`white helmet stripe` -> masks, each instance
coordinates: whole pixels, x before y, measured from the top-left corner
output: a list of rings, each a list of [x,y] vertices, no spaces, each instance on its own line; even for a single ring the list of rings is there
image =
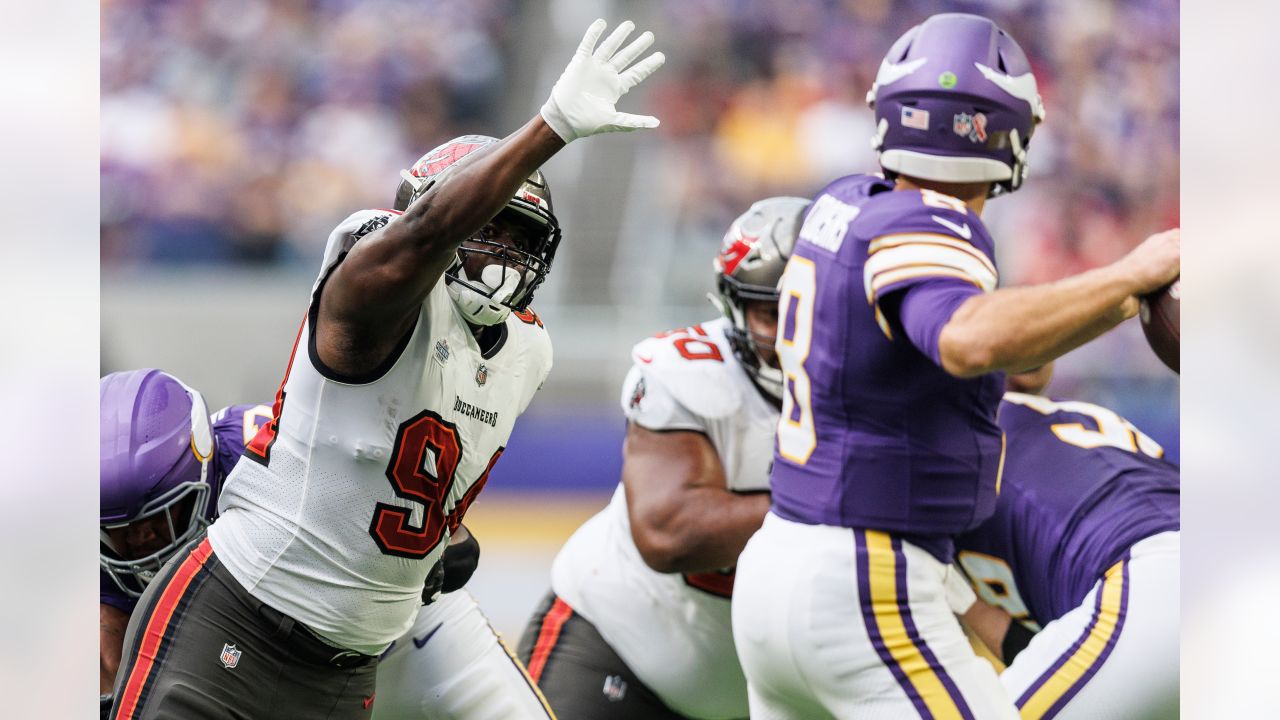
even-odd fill
[[[926,62],[928,58],[921,58],[903,63],[890,63],[886,57],[881,63],[875,81],[866,96],[866,103],[874,109],[878,90],[883,87],[892,84],[913,73]]]
[[[1000,72],[975,61],[975,66],[984,76],[1010,95],[1027,102],[1031,107],[1033,116],[1037,122],[1042,122],[1045,117],[1045,110],[1043,102],[1038,90],[1034,75],[1030,72],[1015,77]]]
[[[911,61],[902,63],[891,63],[886,59],[881,62],[875,81],[875,86],[882,87],[892,84],[913,73],[926,62],[927,58],[922,57]]]

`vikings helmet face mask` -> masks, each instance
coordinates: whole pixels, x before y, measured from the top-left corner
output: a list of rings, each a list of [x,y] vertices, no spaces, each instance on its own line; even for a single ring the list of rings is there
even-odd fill
[[[772,348],[776,339],[752,333],[747,324],[745,306],[748,301],[762,301],[777,304],[779,297],[778,285],[798,235],[809,199],[794,197],[775,197],[759,201],[735,220],[725,234],[721,251],[713,262],[717,277],[717,293],[708,297],[730,321],[727,337],[738,359],[760,389],[776,399],[782,398],[782,370],[765,363],[761,348]]]
[[[201,395],[170,375],[153,369],[113,373],[100,380],[100,567],[127,596],[138,597],[165,562],[206,528],[212,510],[210,478],[215,448],[207,408]],[[163,516],[168,535],[163,546],[141,557],[128,557],[127,548],[118,543],[121,529]]]
[[[878,129],[871,146],[880,153],[880,164],[890,180],[900,174],[927,180],[958,183],[992,182],[990,197],[1019,189],[1026,174],[1028,145],[1035,127],[1044,120],[1045,110],[1028,60],[1015,40],[987,18],[965,14],[941,14],[930,17],[897,40],[882,61],[874,84],[866,98],[875,112]]]
[[[550,190],[541,171],[535,171],[522,184],[497,217],[459,247],[456,260],[445,270],[447,289],[459,310],[468,321],[477,325],[493,325],[503,322],[511,311],[523,311],[529,306],[535,291],[546,278],[561,237],[558,221],[554,215]],[[430,151],[415,163],[412,169],[401,171],[402,181],[397,191],[394,208],[402,212],[437,183],[445,181],[467,155],[498,140],[490,136],[470,135],[456,138]],[[500,242],[497,236],[513,228],[517,231],[506,234],[517,235],[516,242]]]

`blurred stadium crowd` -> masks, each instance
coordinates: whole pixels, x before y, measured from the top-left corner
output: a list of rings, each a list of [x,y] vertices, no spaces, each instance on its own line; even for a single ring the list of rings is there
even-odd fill
[[[1049,116],[1031,141],[1031,178],[1019,193],[989,205],[983,218],[999,240],[1002,284],[1047,281],[1111,261],[1152,232],[1178,224],[1179,36],[1177,0],[578,0],[104,0],[102,5],[101,246],[103,273],[192,268],[295,270],[306,287],[330,228],[351,211],[389,203],[401,169],[442,140],[468,131],[504,135],[533,114],[590,17],[631,18],[654,28],[668,65],[630,104],[663,120],[658,132],[592,146],[589,168],[558,157],[549,172],[567,239],[552,280],[537,300],[540,313],[555,320],[558,306],[604,308],[602,326],[617,325],[622,348],[668,321],[687,322],[710,286],[710,261],[730,220],[755,200],[771,194],[812,195],[836,175],[875,169],[872,114],[863,101],[880,59],[898,35],[930,14],[950,10],[987,14],[1020,40],[1033,62]],[[1112,404],[1177,436],[1176,380],[1151,356],[1134,325],[1086,348],[1061,370],[1054,391]],[[557,350],[578,350],[560,332]],[[642,315],[660,305],[680,312]]]
[[[102,16],[102,253],[104,265],[135,262],[214,262],[259,264],[313,261],[335,213],[385,203],[400,167],[448,136],[477,129],[501,133],[501,100],[513,92],[507,81],[513,43],[533,41],[506,19],[516,10],[512,0],[164,0],[104,0]],[[666,199],[680,227],[716,241],[731,218],[754,200],[769,194],[810,194],[839,173],[869,169],[872,117],[863,100],[884,50],[906,27],[931,13],[948,8],[988,13],[1028,47],[1050,116],[1032,142],[1032,179],[1011,209],[992,205],[994,231],[1008,250],[1004,273],[1018,282],[1043,281],[1111,260],[1150,231],[1178,223],[1178,4],[1176,0],[1082,0],[954,2],[931,0],[665,0],[656,21],[671,68],[658,76],[651,107],[664,122],[658,141],[668,147],[663,161],[683,165],[663,174],[687,177],[687,186]]]

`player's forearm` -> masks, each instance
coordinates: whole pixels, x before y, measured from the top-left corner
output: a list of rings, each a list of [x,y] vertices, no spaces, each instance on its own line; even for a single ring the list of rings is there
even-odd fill
[[[1012,621],[1011,616],[1001,609],[980,600],[973,604],[967,612],[961,618],[964,622],[993,654],[1004,662],[1002,648],[1006,636]]]
[[[657,527],[651,528],[650,537],[642,549],[642,557],[653,570],[666,573],[709,571],[734,565],[746,543],[761,525],[770,505],[768,493],[736,494],[721,488],[703,487],[690,489],[679,497],[678,511],[671,514]]]
[[[566,144],[540,116],[536,116],[521,128],[492,146],[478,150],[464,160],[454,173],[431,189],[400,217],[398,235],[406,242],[434,257],[449,258],[461,242],[472,236],[503,208],[527,177],[540,167]]]
[[[970,298],[956,312],[939,335],[939,352],[944,370],[957,377],[974,377],[994,371],[1017,372],[1042,365],[1095,338],[1136,313],[1137,305],[1133,298],[1133,284],[1116,266],[1108,266],[1056,282],[1042,285],[1002,289]]]
[[[109,605],[100,604],[100,694],[111,693],[121,660],[124,637],[129,617],[123,612]]]

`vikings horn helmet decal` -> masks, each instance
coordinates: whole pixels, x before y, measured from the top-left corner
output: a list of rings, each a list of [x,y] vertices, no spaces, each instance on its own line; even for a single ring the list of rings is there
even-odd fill
[[[528,229],[528,236],[534,238],[524,247],[510,247],[491,238],[492,225],[487,225],[459,248],[457,258],[445,271],[447,288],[459,310],[469,322],[479,325],[493,325],[502,322],[510,312],[527,310],[535,291],[546,278],[561,237],[561,231],[553,210],[551,194],[544,176],[540,170],[530,175],[520,186],[499,215]],[[444,181],[472,152],[499,141],[491,136],[469,135],[453,139],[431,150],[416,162],[411,169],[401,171],[402,181],[396,193],[394,209],[403,211],[435,185]],[[476,267],[467,260],[483,255],[486,262],[475,278],[468,276],[465,266]]]
[[[866,100],[876,113],[877,133],[872,139],[873,148],[880,152],[880,163],[887,177],[902,175],[943,182],[993,182],[991,196],[1019,189],[1026,174],[1028,146],[1035,127],[1044,120],[1045,112],[1028,59],[1015,40],[987,18],[966,14],[941,14],[930,17],[897,40],[884,59]]]
[[[102,571],[127,595],[137,598],[162,565],[206,526],[213,507],[210,481],[214,473],[214,439],[204,398],[176,378],[156,369],[112,373],[100,380],[100,563]],[[142,557],[131,557],[113,539],[113,531],[159,516],[165,518],[163,545]]]
[[[781,370],[765,362],[758,347],[772,347],[774,338],[761,338],[751,333],[746,323],[745,302],[753,301],[779,302],[778,285],[798,235],[809,199],[795,197],[773,197],[755,203],[732,223],[724,238],[721,250],[714,263],[717,279],[717,293],[708,296],[732,323],[727,335],[736,355],[757,386],[772,397],[780,399],[782,392]]]

